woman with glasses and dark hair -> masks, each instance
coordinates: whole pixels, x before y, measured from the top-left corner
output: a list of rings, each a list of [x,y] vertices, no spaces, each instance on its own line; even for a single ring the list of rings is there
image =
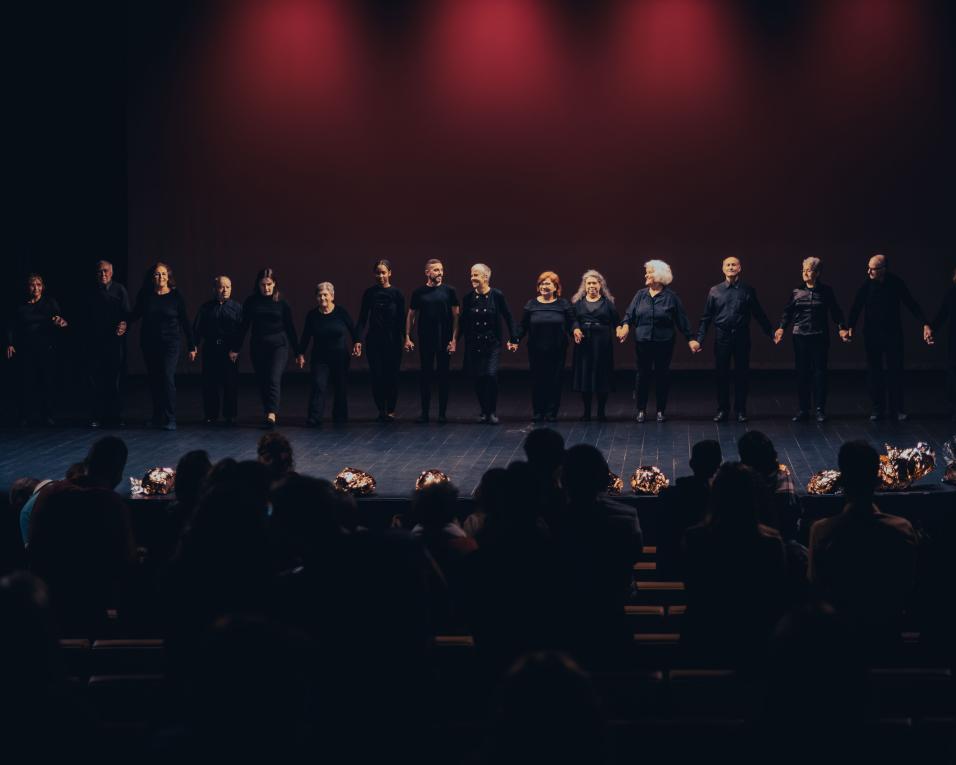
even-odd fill
[[[172,269],[164,262],[157,262],[148,270],[129,319],[130,324],[142,318],[143,323],[140,334],[140,343],[147,372],[153,407],[153,414],[146,426],[176,430],[176,398],[175,373],[181,350],[181,334],[186,336],[189,351],[195,350],[191,324],[187,316],[185,301],[177,289]]]
[[[774,344],[780,343],[788,326],[792,325],[798,385],[799,410],[792,420],[796,422],[809,420],[812,389],[816,422],[824,422],[827,391],[827,365],[830,340],[830,327],[828,316],[836,324],[841,338],[845,338],[844,316],[832,289],[819,279],[823,261],[815,257],[805,258],[802,265],[803,285],[794,289],[773,337]]]
[[[376,284],[366,289],[363,296],[355,335],[361,339],[364,335],[364,344],[359,343],[360,353],[363,349],[368,360],[373,398],[378,409],[378,422],[394,422],[397,402],[398,381],[404,340],[405,320],[405,299],[400,290],[391,285],[392,267],[389,260],[377,260],[373,267]]]
[[[280,405],[281,389],[281,378],[291,354],[297,347],[298,343],[290,306],[281,296],[275,273],[272,268],[264,268],[257,273],[253,293],[243,302],[241,330],[230,353],[230,359],[235,362],[246,335],[251,329],[250,356],[257,381],[265,418],[264,426],[268,428],[275,426]]]
[[[27,296],[25,301],[16,306],[8,322],[6,332],[6,357],[14,366],[17,383],[18,424],[25,425],[30,407],[29,403],[35,391],[38,398],[38,407],[41,420],[44,424],[53,425],[52,412],[56,374],[56,355],[55,348],[58,331],[67,327],[67,322],[60,314],[60,308],[56,300],[44,294],[44,280],[39,274],[30,273],[25,282]]]
[[[544,271],[537,279],[537,297],[526,303],[521,321],[516,331],[515,346],[527,335],[529,364],[532,377],[533,422],[540,422],[545,419],[552,422],[556,420],[560,406],[562,380],[568,343],[575,315],[569,302],[561,297],[561,281],[554,271]]]

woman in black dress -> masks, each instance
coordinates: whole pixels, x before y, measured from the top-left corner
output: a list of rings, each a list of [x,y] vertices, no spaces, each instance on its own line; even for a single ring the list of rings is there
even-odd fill
[[[539,275],[537,282],[538,297],[525,304],[521,322],[516,333],[516,344],[527,335],[529,363],[532,377],[533,422],[540,422],[545,419],[555,422],[560,406],[562,379],[568,342],[574,319],[571,303],[560,297],[561,287],[559,276],[550,270]]]
[[[310,365],[311,383],[306,425],[313,428],[321,424],[327,392],[330,384],[334,387],[333,412],[333,423],[340,424],[347,420],[347,375],[350,356],[361,356],[361,347],[352,319],[344,308],[334,305],[334,285],[329,282],[322,282],[315,287],[318,306],[307,314],[296,361],[298,368],[303,370],[309,343],[313,343]]]
[[[635,347],[637,371],[635,381],[635,396],[637,408],[636,422],[644,423],[646,416],[646,408],[649,396],[651,373],[655,375],[655,395],[657,411],[657,422],[664,422],[669,390],[669,372],[677,331],[681,332],[690,344],[692,337],[690,327],[680,299],[669,287],[673,280],[672,272],[668,264],[659,260],[652,260],[645,263],[645,287],[636,293],[616,332],[619,342],[625,342],[632,325],[635,331]]]
[[[185,335],[189,351],[195,350],[191,324],[187,316],[185,303],[176,286],[172,270],[164,262],[157,262],[147,273],[129,320],[130,324],[142,318],[143,322],[140,335],[140,343],[147,372],[153,407],[152,417],[147,423],[147,427],[161,427],[166,430],[176,430],[176,402],[175,371],[181,352],[180,334]]]
[[[507,335],[506,347],[513,352],[516,348],[513,319],[504,296],[500,290],[490,287],[491,270],[486,264],[479,263],[472,266],[470,273],[472,289],[462,300],[459,328],[459,338],[464,338],[465,344],[464,372],[474,380],[475,390],[480,406],[479,423],[498,424],[496,409],[498,394],[498,369],[502,341],[501,322],[505,324]]]
[[[17,384],[18,424],[26,424],[30,400],[34,391],[39,398],[38,405],[41,419],[44,424],[53,425],[52,412],[56,374],[56,336],[59,329],[67,328],[67,321],[60,316],[60,309],[56,300],[44,295],[44,280],[39,274],[32,273],[26,278],[27,300],[15,308],[6,328],[7,343],[6,357],[14,365]]]
[[[290,353],[294,352],[298,344],[290,306],[281,296],[274,271],[270,268],[264,268],[257,274],[253,294],[244,301],[242,327],[235,346],[231,350],[230,357],[234,362],[247,333],[251,328],[250,354],[258,385],[265,417],[265,425],[268,429],[276,424],[281,394],[281,378],[287,364]]]
[[[378,260],[373,268],[377,284],[367,288],[363,295],[356,333],[360,339],[364,336],[364,345],[360,343],[360,351],[364,351],[368,361],[373,396],[378,412],[378,422],[394,422],[405,328],[405,300],[400,290],[391,285],[392,268],[389,260]]]
[[[591,420],[592,404],[592,394],[596,394],[598,421],[606,421],[606,404],[609,392],[613,390],[613,347],[612,340],[620,319],[613,298],[607,287],[606,280],[600,272],[590,269],[583,274],[579,289],[572,298],[574,313],[573,336],[575,345],[573,355],[573,377],[572,390],[581,392],[583,405],[582,421]]]

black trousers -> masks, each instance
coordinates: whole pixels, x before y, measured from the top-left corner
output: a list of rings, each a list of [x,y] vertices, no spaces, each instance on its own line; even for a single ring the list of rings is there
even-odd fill
[[[281,378],[287,364],[289,352],[289,347],[285,345],[258,344],[251,347],[251,359],[258,386],[264,413],[278,413],[281,399]]]
[[[88,357],[87,377],[90,413],[93,420],[111,421],[116,422],[122,418],[122,385],[125,374],[127,354],[126,342],[118,338],[109,338],[91,344],[87,349]]]
[[[56,386],[56,356],[53,348],[28,348],[23,346],[18,348],[13,360],[16,372],[18,415],[19,419],[26,419],[35,401],[37,411],[42,419],[52,416]]]
[[[348,419],[347,402],[347,383],[348,361],[346,357],[340,360],[321,360],[313,358],[310,364],[311,387],[308,404],[308,419],[317,422],[321,421],[324,415],[325,403],[330,386],[334,389],[332,413],[334,422],[344,422]]]
[[[811,394],[817,410],[824,411],[826,406],[827,390],[827,375],[829,338],[823,333],[812,335],[793,335],[793,340],[797,377],[798,399],[799,411],[808,412],[811,408]]]
[[[733,364],[734,410],[739,413],[745,413],[749,383],[749,365],[751,345],[749,331],[733,332],[723,332],[718,329],[716,334],[715,351],[718,409],[727,412],[730,408],[731,363]]]
[[[160,425],[166,422],[175,421],[176,399],[175,373],[180,353],[180,342],[156,342],[142,349],[153,406],[153,425]]]
[[[420,382],[421,411],[424,416],[428,416],[430,408],[431,393],[433,382],[437,381],[438,393],[438,416],[444,416],[446,412],[449,394],[450,356],[445,345],[420,344],[419,345],[421,367]]]
[[[529,362],[532,379],[532,406],[534,414],[540,416],[557,416],[560,407],[566,352],[566,348],[562,347],[558,349],[540,350],[529,349]]]
[[[380,413],[394,413],[397,405],[397,398],[402,349],[397,343],[385,343],[372,340],[368,340],[365,349],[369,366],[373,399],[377,408]]]
[[[238,411],[237,405],[239,376],[237,363],[229,360],[227,344],[217,344],[213,341],[205,341],[202,352],[202,390],[204,418],[214,420],[219,418],[221,405],[222,416],[227,419],[235,418]]]
[[[640,341],[635,343],[637,371],[635,378],[635,399],[638,411],[642,411],[646,409],[649,396],[651,375],[655,376],[655,399],[657,410],[663,413],[666,409],[670,382],[670,365],[674,349],[674,339],[665,341]]]
[[[879,413],[885,412],[888,395],[889,412],[894,413],[903,412],[903,389],[902,385],[903,365],[903,339],[900,333],[889,335],[866,334],[865,339],[868,391],[871,398],[873,411]]]
[[[496,375],[483,375],[474,377],[474,389],[479,402],[481,412],[484,416],[496,413],[498,394],[498,379]]]

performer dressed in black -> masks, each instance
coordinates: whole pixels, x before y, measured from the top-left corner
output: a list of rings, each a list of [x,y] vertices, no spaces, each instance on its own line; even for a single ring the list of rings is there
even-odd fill
[[[334,389],[333,408],[333,423],[340,424],[347,421],[347,376],[350,356],[361,356],[361,346],[352,320],[347,311],[334,303],[334,285],[329,282],[322,282],[315,287],[318,306],[307,314],[297,353],[296,363],[300,370],[305,367],[305,355],[311,341],[313,345],[310,362],[311,384],[306,425],[313,428],[321,424],[324,412],[325,400],[330,383]]]
[[[951,407],[951,418],[956,421],[956,270],[953,272],[953,283],[946,292],[939,310],[930,324],[929,333],[924,327],[924,340],[931,345],[935,343],[935,333],[948,326],[946,393]]]
[[[501,323],[505,324],[507,335],[506,347],[512,351],[516,349],[514,322],[503,293],[498,289],[490,287],[491,270],[486,264],[479,263],[472,266],[470,273],[472,289],[462,300],[458,339],[464,338],[465,346],[464,372],[473,379],[480,408],[479,423],[498,424],[496,409],[498,394],[498,382],[497,378],[502,340]]]
[[[824,423],[827,393],[827,366],[830,341],[830,317],[836,324],[841,337],[844,341],[847,337],[843,313],[831,288],[820,281],[822,262],[818,257],[805,258],[802,265],[803,285],[792,290],[791,297],[785,308],[773,338],[776,345],[780,343],[788,326],[793,325],[793,339],[798,388],[799,410],[792,420],[796,422],[809,420],[811,406],[811,390],[815,407],[815,420]]]
[[[574,322],[574,316],[570,303],[561,297],[561,284],[558,275],[550,270],[539,275],[537,282],[538,296],[525,304],[522,318],[516,332],[516,343],[528,336],[528,355],[532,381],[532,405],[534,422],[555,421],[559,412],[564,368],[569,336]]]
[[[405,300],[400,290],[391,285],[392,268],[389,260],[379,260],[373,265],[377,284],[364,291],[356,332],[359,338],[364,337],[364,343],[361,347],[367,357],[370,373],[373,397],[378,411],[378,422],[394,422],[398,389],[399,373],[405,330]]]
[[[615,332],[620,342],[624,342],[632,325],[635,331],[635,346],[637,370],[635,380],[636,422],[645,422],[651,374],[655,373],[655,400],[657,409],[656,422],[664,422],[670,383],[669,370],[678,330],[692,343],[691,331],[681,300],[669,287],[673,280],[672,272],[668,264],[659,260],[650,260],[645,265],[645,287],[636,293]]]
[[[37,404],[41,420],[44,424],[55,425],[52,415],[56,384],[56,346],[57,332],[69,326],[60,314],[60,309],[56,300],[44,294],[44,281],[39,274],[32,273],[26,278],[27,300],[16,306],[8,321],[6,332],[6,358],[14,365],[17,384],[17,424],[26,424],[32,398],[34,393],[39,397]]]
[[[924,336],[933,331],[902,279],[887,271],[887,262],[884,255],[878,254],[868,259],[867,278],[857,292],[847,320],[848,336],[852,338],[855,325],[861,314],[865,314],[864,334],[869,392],[872,404],[870,419],[875,421],[883,418],[886,411],[887,392],[890,416],[900,421],[906,420],[903,391],[903,336],[900,307],[904,304],[923,326]]]
[[[264,268],[257,274],[253,294],[243,302],[241,332],[230,353],[230,358],[235,360],[247,333],[251,328],[250,355],[258,385],[267,428],[272,427],[276,424],[281,398],[281,378],[289,359],[289,355],[296,350],[298,343],[290,306],[281,296],[274,271],[270,268]]]
[[[756,290],[741,280],[742,265],[737,257],[727,257],[721,265],[726,280],[710,289],[692,349],[695,353],[699,352],[710,325],[715,325],[715,355],[717,378],[718,411],[714,418],[714,422],[722,422],[727,419],[730,408],[730,393],[731,361],[734,367],[734,406],[737,422],[745,422],[749,379],[749,363],[751,346],[750,331],[751,318],[755,319],[766,335],[771,336],[772,332],[771,324],[758,300]]]
[[[161,427],[167,430],[176,430],[176,399],[175,372],[181,349],[180,333],[185,334],[190,351],[195,349],[191,325],[187,317],[185,302],[176,287],[173,272],[166,263],[158,262],[149,270],[129,318],[130,323],[143,319],[140,342],[147,373],[153,407],[152,417],[147,423],[147,427]]]
[[[581,392],[583,405],[582,421],[590,421],[592,412],[592,398],[596,393],[597,403],[597,417],[599,421],[606,421],[606,404],[609,392],[613,390],[613,337],[620,320],[614,301],[602,274],[595,270],[587,270],[583,275],[579,289],[572,299],[574,318],[572,328],[575,345],[573,353],[573,375],[572,390]]]
[[[420,387],[421,401],[421,414],[416,422],[425,423],[429,421],[432,380],[437,378],[438,392],[438,422],[445,423],[449,390],[450,355],[455,352],[460,310],[458,298],[454,288],[443,283],[443,265],[440,260],[432,259],[425,263],[426,284],[413,291],[406,320],[405,351],[412,351],[415,347],[412,338],[412,331],[416,324],[421,365]]]
[[[127,321],[131,307],[126,287],[113,279],[113,265],[107,261],[99,261],[96,265],[96,283],[87,295],[84,313],[84,348],[87,364],[87,378],[89,387],[91,427],[122,425],[122,393],[127,357]]]
[[[228,276],[222,275],[214,279],[215,297],[202,305],[194,320],[193,331],[195,341],[202,351],[202,392],[205,424],[216,423],[221,412],[226,424],[233,424],[237,415],[238,384],[239,379],[237,362],[230,355],[230,349],[236,345],[242,328],[242,306],[238,301],[231,299],[232,283]],[[198,354],[195,349],[189,353],[190,361],[195,361]]]

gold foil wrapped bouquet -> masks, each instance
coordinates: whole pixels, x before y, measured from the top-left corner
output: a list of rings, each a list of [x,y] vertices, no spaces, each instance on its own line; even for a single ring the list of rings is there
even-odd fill
[[[879,473],[883,491],[897,491],[907,489],[911,484],[927,475],[935,469],[935,454],[926,442],[919,442],[914,446],[903,450],[885,443],[886,454],[880,456]]]
[[[416,482],[415,487],[416,491],[420,491],[429,486],[446,483],[450,482],[449,476],[442,471],[435,469],[422,471]]]
[[[669,486],[669,481],[665,474],[656,466],[641,466],[636,468],[630,479],[630,484],[634,494],[643,495],[658,495],[662,489]]]
[[[170,467],[155,467],[148,470],[141,481],[142,490],[143,494],[150,496],[164,496],[172,493],[175,487],[175,470]]]
[[[624,483],[621,477],[609,470],[608,479],[607,494],[614,496],[619,496],[623,493],[624,487]]]
[[[812,475],[806,487],[808,494],[815,495],[823,495],[834,494],[840,491],[840,482],[841,474],[839,470],[827,469],[818,472]]]
[[[351,467],[345,467],[336,476],[333,483],[335,489],[357,496],[366,496],[374,493],[376,486],[375,478],[367,472]]]

